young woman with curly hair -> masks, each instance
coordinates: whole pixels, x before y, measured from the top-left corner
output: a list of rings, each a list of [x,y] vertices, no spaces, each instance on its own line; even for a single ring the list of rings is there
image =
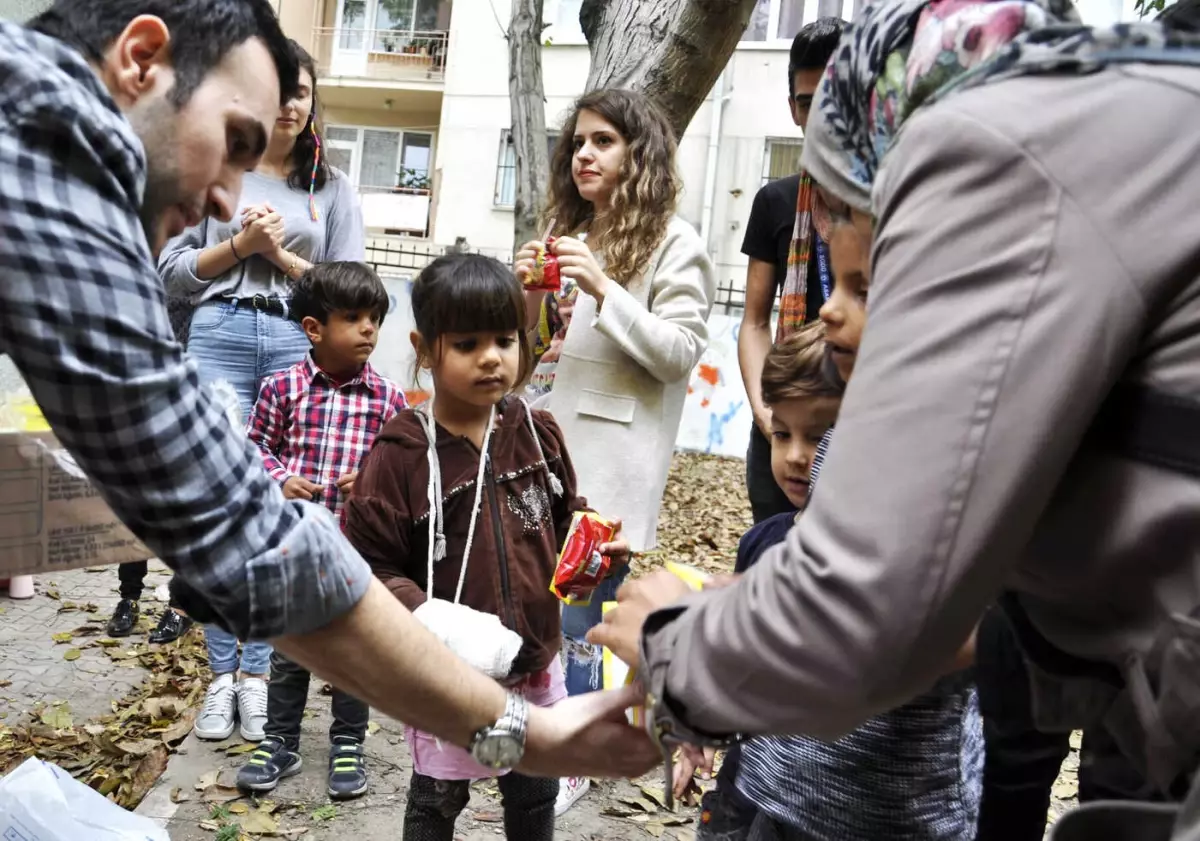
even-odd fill
[[[531,309],[540,312],[534,341],[553,351],[543,354],[530,388],[557,419],[570,446],[582,493],[603,516],[620,519],[633,552],[655,547],[658,515],[691,372],[707,345],[706,322],[715,292],[715,273],[704,244],[692,226],[675,215],[679,189],[675,167],[676,139],[664,115],[648,100],[636,92],[615,89],[588,92],[575,103],[552,156],[547,221],[564,286],[560,292],[533,296]],[[623,570],[602,584],[588,606],[566,606],[563,615],[568,691],[574,695],[600,688],[600,651],[585,641],[586,632],[600,620],[601,603],[612,599]],[[587,779],[568,778],[560,785],[559,815],[587,791]],[[524,280],[544,243],[530,242],[516,254],[516,273]],[[555,311],[564,316],[557,328],[547,326]]]

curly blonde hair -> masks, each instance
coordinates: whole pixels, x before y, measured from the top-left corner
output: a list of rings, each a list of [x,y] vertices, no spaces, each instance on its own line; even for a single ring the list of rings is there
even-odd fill
[[[599,233],[608,276],[624,286],[647,271],[652,254],[663,240],[676,207],[681,183],[674,168],[677,145],[673,131],[661,110],[642,94],[624,89],[603,89],[584,94],[575,103],[563,127],[551,158],[549,191],[543,223],[553,220],[552,236],[572,235],[590,225],[594,236]],[[592,204],[581,197],[572,175],[576,126],[580,111],[590,110],[614,126],[628,147],[607,212],[597,215]]]

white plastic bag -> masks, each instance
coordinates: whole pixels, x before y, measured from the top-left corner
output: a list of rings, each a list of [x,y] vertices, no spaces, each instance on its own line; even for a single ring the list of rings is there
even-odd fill
[[[35,758],[29,758],[0,781],[0,839],[7,841],[171,841],[168,833],[153,821],[125,810],[55,766]]]
[[[428,599],[414,611],[413,615],[445,645],[474,668],[494,679],[503,679],[509,675],[513,663],[523,644],[521,636],[505,627],[497,616],[472,609],[468,606],[439,599]]]

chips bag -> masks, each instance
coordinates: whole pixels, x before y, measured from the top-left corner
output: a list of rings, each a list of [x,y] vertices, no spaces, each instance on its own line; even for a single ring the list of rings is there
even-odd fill
[[[523,285],[526,290],[535,291],[559,291],[561,287],[561,280],[558,261],[557,257],[548,250],[553,243],[555,238],[549,237],[544,248],[539,248],[534,263],[534,267],[524,279]]]
[[[607,647],[602,650],[602,680],[604,689],[616,689],[632,683],[637,675]],[[697,568],[668,561],[665,565],[666,569],[674,574],[696,591],[702,590],[710,576]],[[639,727],[644,726],[646,721],[645,707],[639,705],[631,708],[627,713],[627,717],[632,724]],[[618,602],[605,602],[602,606],[602,615],[617,607]]]
[[[592,512],[575,512],[555,569],[549,589],[566,604],[590,605],[591,591],[607,576],[612,560],[598,551],[600,546],[613,540],[616,533],[615,525]],[[588,591],[583,596],[577,591]]]

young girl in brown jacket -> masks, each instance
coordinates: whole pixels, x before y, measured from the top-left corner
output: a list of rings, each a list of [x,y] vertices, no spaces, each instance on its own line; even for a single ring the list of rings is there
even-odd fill
[[[415,281],[412,296],[418,364],[432,371],[434,395],[424,406],[402,412],[382,430],[364,462],[345,510],[345,533],[392,592],[434,631],[471,662],[487,662],[486,671],[536,704],[549,705],[567,696],[558,655],[561,641],[560,604],[548,588],[574,513],[586,509],[559,427],[547,412],[534,411],[510,392],[528,373],[529,351],[521,336],[525,309],[522,286],[499,261],[476,255],[453,255],[436,259]],[[411,728],[408,736],[414,763],[403,836],[411,841],[452,841],[455,819],[468,802],[470,780],[498,774],[477,763],[464,751]],[[512,771],[499,777],[507,838],[533,841],[552,838],[558,780],[534,779]],[[628,545],[621,538],[600,548],[618,565],[628,562]],[[493,630],[463,635],[478,619],[493,620]]]

